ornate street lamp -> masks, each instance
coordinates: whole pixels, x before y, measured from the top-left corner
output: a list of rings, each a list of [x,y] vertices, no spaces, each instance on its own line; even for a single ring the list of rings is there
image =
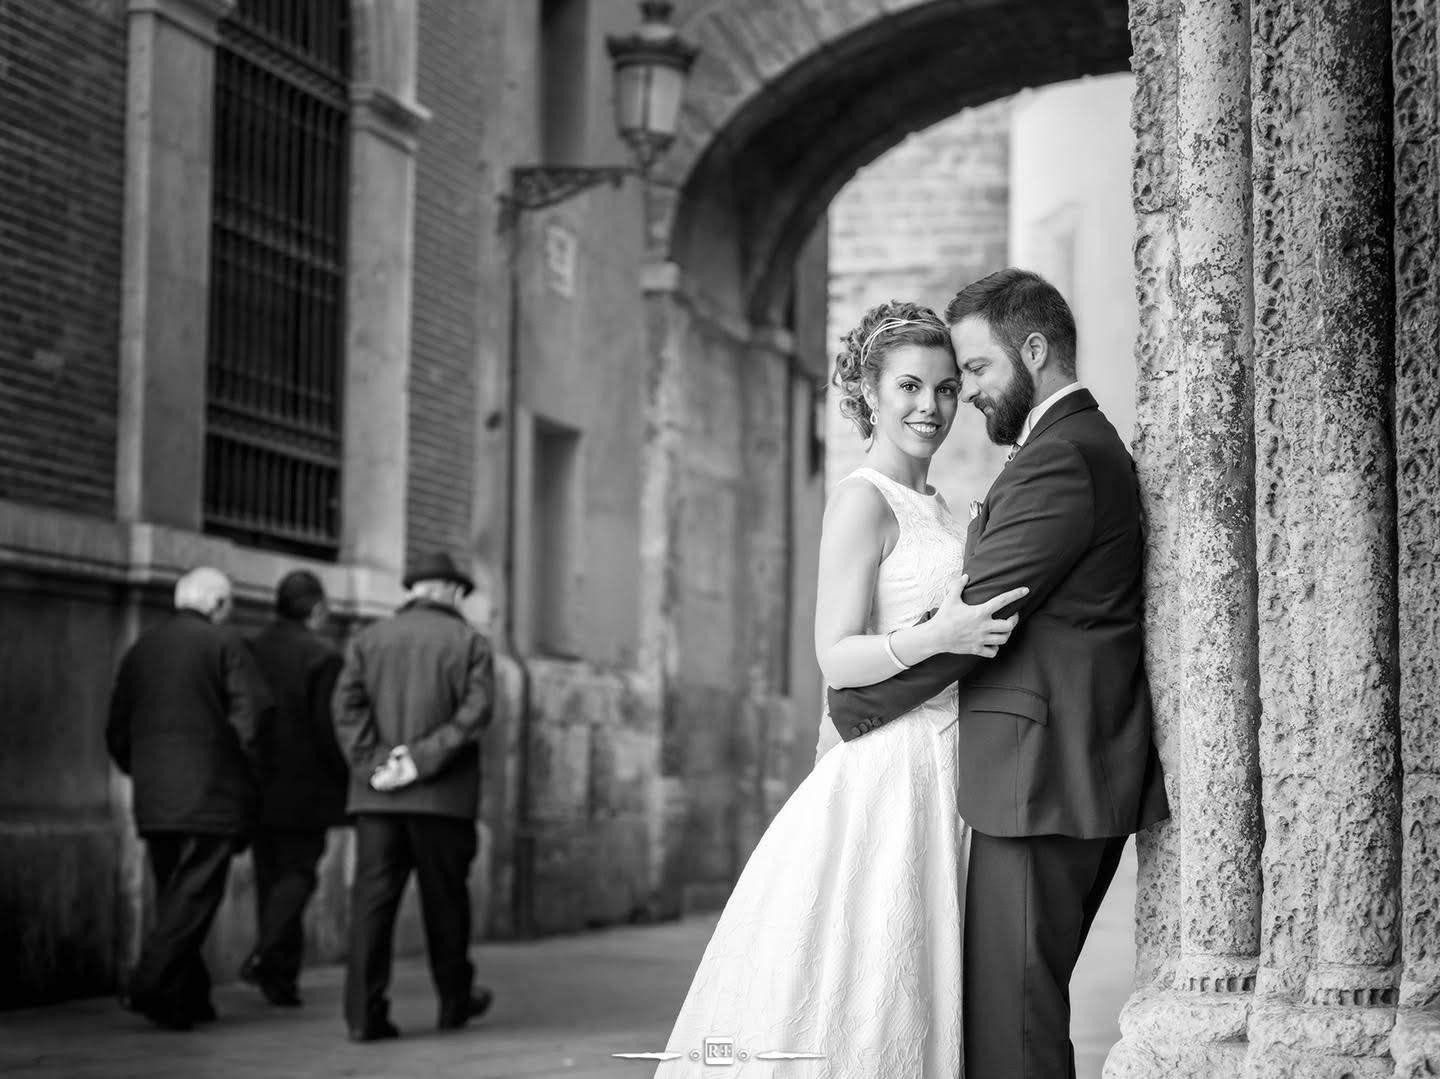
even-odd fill
[[[626,175],[644,175],[675,138],[684,86],[699,48],[684,41],[669,21],[674,5],[666,0],[641,0],[642,24],[637,31],[625,37],[607,35],[607,46],[614,70],[616,122],[620,135],[632,151],[638,166],[530,166],[513,169],[511,194],[501,197],[506,221],[512,221],[517,211],[550,207],[605,181],[617,187]]]

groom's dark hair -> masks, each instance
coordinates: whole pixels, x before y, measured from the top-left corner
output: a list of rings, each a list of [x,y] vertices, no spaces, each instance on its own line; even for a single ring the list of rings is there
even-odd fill
[[[1019,363],[1020,347],[1031,333],[1039,333],[1044,336],[1063,373],[1073,377],[1076,369],[1076,327],[1070,307],[1057,289],[1036,273],[1012,267],[995,272],[967,286],[958,293],[946,308],[945,318],[948,325],[953,326],[967,317],[978,316],[987,324],[1014,361]]]

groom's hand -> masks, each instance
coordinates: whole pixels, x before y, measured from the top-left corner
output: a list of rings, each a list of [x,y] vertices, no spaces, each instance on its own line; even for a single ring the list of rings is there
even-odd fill
[[[999,611],[1017,602],[1030,592],[1027,587],[1018,587],[1002,593],[979,605],[969,605],[964,602],[963,593],[968,580],[968,574],[960,577],[933,616],[926,624],[937,652],[993,658],[1008,640],[1018,622],[1018,613],[1004,618],[996,617]]]

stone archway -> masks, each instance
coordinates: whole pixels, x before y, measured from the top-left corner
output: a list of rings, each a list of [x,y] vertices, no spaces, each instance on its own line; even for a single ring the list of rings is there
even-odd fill
[[[1036,0],[753,3],[690,4],[683,31],[704,46],[676,149],[650,188],[648,285],[651,368],[645,488],[647,661],[665,692],[666,877],[724,879],[775,807],[778,757],[801,752],[814,718],[801,710],[779,631],[817,515],[787,513],[785,504],[819,499],[796,470],[805,387],[826,373],[798,316],[808,292],[806,242],[826,203],[855,170],[912,131],[966,106],[1025,86],[1133,66],[1136,73],[1136,270],[1141,307],[1139,464],[1147,496],[1150,666],[1176,819],[1142,838],[1137,984],[1107,1076],[1416,1076],[1440,1074],[1440,934],[1426,913],[1440,888],[1440,677],[1435,546],[1440,520],[1430,501],[1440,398],[1440,283],[1433,274],[1439,156],[1435,5],[1355,0],[1190,3],[1180,0],[1046,4]],[[723,777],[704,761],[727,758],[746,793],[706,800]],[[722,642],[735,663],[707,665],[705,645]],[[743,685],[714,685],[719,670],[744,671]],[[724,850],[695,851],[714,834]]]
[[[1034,84],[1126,69],[1130,50],[1124,0],[1086,0],[1057,11],[1043,0],[770,4],[748,2],[692,4],[682,31],[701,46],[676,142],[649,188],[648,230],[651,363],[649,435],[644,493],[648,595],[643,600],[647,665],[665,691],[661,784],[668,811],[661,878],[704,893],[707,880],[722,894],[795,779],[791,762],[809,763],[821,704],[808,624],[796,624],[815,573],[808,560],[818,533],[822,476],[810,466],[812,398],[825,373],[823,254],[806,248],[832,197],[855,171],[910,134],[964,108]],[[822,325],[806,317],[818,300]]]

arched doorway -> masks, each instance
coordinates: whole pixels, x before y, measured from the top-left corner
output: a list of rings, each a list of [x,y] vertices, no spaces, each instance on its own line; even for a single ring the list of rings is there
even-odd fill
[[[960,110],[1037,85],[1129,69],[1132,49],[1124,0],[1054,6],[1039,0],[838,5],[818,0],[796,4],[690,4],[683,33],[701,46],[676,141],[649,192],[650,421],[645,484],[647,553],[644,639],[666,689],[660,779],[668,815],[661,876],[700,901],[725,893],[769,818],[809,766],[822,702],[810,631],[822,486],[816,443],[816,394],[828,376],[824,323],[824,249],[816,231],[831,200],[856,171],[910,135]]]

